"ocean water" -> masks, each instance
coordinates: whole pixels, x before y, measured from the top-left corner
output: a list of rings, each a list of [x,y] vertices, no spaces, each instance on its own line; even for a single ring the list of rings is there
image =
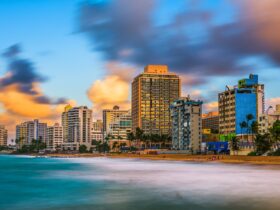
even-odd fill
[[[165,210],[169,209],[174,210],[178,209],[187,210],[244,210],[248,209],[267,210],[280,210],[280,166],[274,166],[237,165],[214,163],[199,163],[158,161],[123,159],[97,158],[62,159],[50,158],[37,158],[25,156],[0,156],[0,210],[7,210],[49,210],[53,209],[58,210],[66,209],[75,210],[86,210],[90,209],[97,210]]]

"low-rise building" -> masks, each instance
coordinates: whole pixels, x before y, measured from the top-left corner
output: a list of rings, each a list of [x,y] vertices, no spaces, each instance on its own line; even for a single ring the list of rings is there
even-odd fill
[[[210,113],[206,113],[202,114],[202,128],[205,132],[207,128],[208,132],[210,129],[210,133],[219,133],[219,113],[217,112],[208,112]]]
[[[172,130],[172,148],[176,150],[184,150],[188,153],[195,154],[200,153],[201,149],[202,135],[202,118],[201,120],[202,112],[202,101],[198,101],[192,100],[188,97],[184,98],[181,98],[173,102],[171,106]]]
[[[267,112],[264,114],[260,115],[258,121],[258,125],[259,133],[262,134],[268,133],[270,128],[272,127],[275,121],[280,120],[280,104],[276,105],[276,109],[271,113],[268,109]],[[271,105],[269,108],[273,109],[273,107]]]
[[[113,121],[109,124],[109,127],[108,134],[114,138],[114,139],[121,140],[125,140],[127,139],[127,135],[132,132],[132,124],[131,113],[129,110],[127,113],[123,114],[118,117]]]

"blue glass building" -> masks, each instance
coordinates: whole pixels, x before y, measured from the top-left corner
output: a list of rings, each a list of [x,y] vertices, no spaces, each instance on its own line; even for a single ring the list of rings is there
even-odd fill
[[[227,86],[225,91],[219,94],[219,127],[220,133],[225,135],[234,134],[238,135],[241,134],[247,134],[249,129],[241,128],[240,124],[245,121],[247,122],[246,116],[250,114],[253,115],[253,120],[249,121],[249,126],[252,122],[257,120],[259,115],[264,113],[264,85],[259,83],[258,79],[258,75],[250,74],[249,78],[243,79],[238,81],[238,85],[233,87]]]

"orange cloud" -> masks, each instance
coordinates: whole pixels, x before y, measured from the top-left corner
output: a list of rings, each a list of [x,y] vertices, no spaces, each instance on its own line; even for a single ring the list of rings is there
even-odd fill
[[[130,100],[130,90],[131,82],[135,73],[135,69],[131,67],[122,65],[116,62],[109,62],[106,66],[106,71],[109,74],[102,79],[94,81],[94,82],[87,92],[88,98],[92,101],[93,105],[94,115],[100,116],[102,109],[112,108],[115,104],[121,107],[121,109],[131,109]]]
[[[15,138],[15,125],[24,121],[35,119],[39,119],[44,122],[51,124],[55,122],[60,122],[60,116],[64,108],[64,104],[59,104],[55,105],[51,104],[45,104],[36,102],[35,97],[43,96],[38,84],[32,84],[33,88],[39,93],[35,95],[28,94],[20,91],[19,86],[15,84],[1,88],[0,95],[0,101],[2,112],[0,115],[0,122],[6,126],[9,131],[9,138]],[[68,101],[69,103],[74,104],[74,101]]]

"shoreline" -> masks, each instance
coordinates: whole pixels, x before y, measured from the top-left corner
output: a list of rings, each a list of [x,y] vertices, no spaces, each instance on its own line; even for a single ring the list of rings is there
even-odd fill
[[[154,160],[159,160],[187,162],[217,163],[240,164],[246,164],[269,165],[280,165],[280,156],[240,156],[218,155],[196,155],[174,154],[161,154],[157,155],[131,154],[91,154],[87,153],[81,154],[64,154],[60,153],[58,154],[48,154],[44,155],[32,154],[26,154],[32,156],[56,158],[95,158],[104,157],[108,158],[131,159]]]

